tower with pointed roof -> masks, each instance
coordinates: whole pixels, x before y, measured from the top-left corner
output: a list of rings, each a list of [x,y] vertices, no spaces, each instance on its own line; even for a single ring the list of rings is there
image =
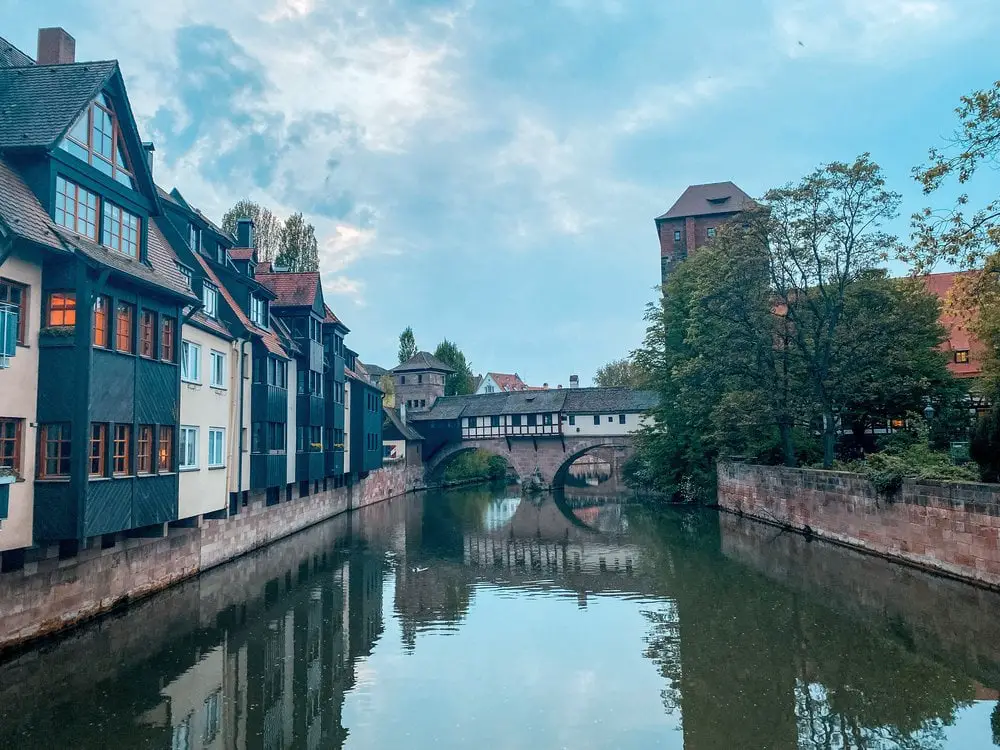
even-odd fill
[[[666,282],[672,270],[698,248],[713,238],[720,227],[750,204],[753,199],[731,181],[688,186],[668,211],[655,219],[660,248],[661,268],[661,284]]]

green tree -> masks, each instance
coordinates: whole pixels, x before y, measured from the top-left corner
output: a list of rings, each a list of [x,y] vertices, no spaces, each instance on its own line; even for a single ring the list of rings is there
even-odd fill
[[[279,251],[283,229],[283,225],[269,209],[247,198],[243,198],[236,202],[224,215],[222,221],[222,227],[228,234],[236,235],[238,219],[249,218],[254,221],[254,244],[258,254],[258,261],[272,262]]]
[[[647,375],[636,364],[632,358],[623,358],[609,363],[598,370],[594,379],[596,385],[602,387],[624,387],[638,389],[644,388],[647,382]]]
[[[800,358],[821,420],[824,467],[832,466],[839,422],[843,405],[843,376],[848,372],[846,364],[837,358],[844,338],[859,321],[844,316],[849,288],[887,258],[886,249],[898,246],[896,238],[880,230],[883,223],[896,216],[900,200],[899,194],[886,189],[882,169],[865,153],[852,163],[833,162],[816,170],[797,184],[769,191],[764,198],[765,206],[749,212],[748,222],[768,260],[770,280],[777,306],[784,310],[793,347]]]
[[[469,394],[473,392],[473,375],[470,366],[463,353],[454,342],[446,339],[439,344],[434,353],[435,357],[454,369],[455,373],[448,375],[445,386],[445,396]]]
[[[398,355],[399,363],[402,364],[414,357],[418,350],[414,334],[412,327],[407,326],[399,336],[399,346]]]
[[[955,111],[959,121],[958,128],[941,148],[931,147],[927,163],[913,170],[914,178],[920,183],[925,195],[933,195],[943,188],[961,191],[949,208],[927,207],[912,216],[913,245],[900,251],[901,258],[912,263],[916,273],[930,272],[940,260],[956,264],[970,272],[956,284],[947,302],[977,335],[986,348],[981,354],[988,387],[995,393],[1000,391],[1000,356],[996,344],[1000,339],[1000,199],[994,198],[978,206],[971,206],[966,187],[983,178],[982,171],[992,172],[1000,168],[1000,80],[990,88],[976,91],[962,97]],[[991,197],[994,193],[987,184],[984,188]]]
[[[293,213],[286,221],[281,235],[278,253],[274,261],[276,265],[283,267],[291,272],[315,271],[319,270],[318,247],[314,226],[306,222],[301,213]]]
[[[381,376],[379,380],[379,386],[383,393],[383,404],[388,408],[395,408],[395,380],[391,374],[387,373]]]

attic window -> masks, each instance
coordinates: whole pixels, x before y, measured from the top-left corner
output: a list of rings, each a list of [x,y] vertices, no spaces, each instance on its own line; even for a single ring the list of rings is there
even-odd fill
[[[125,186],[134,188],[134,182],[126,161],[126,150],[122,142],[121,133],[118,122],[114,115],[109,98],[103,93],[100,98],[91,103],[60,144],[60,148],[84,161]]]
[[[722,196],[724,197],[709,198],[708,201],[711,204],[716,205],[720,205],[725,203],[730,200],[730,196]]]

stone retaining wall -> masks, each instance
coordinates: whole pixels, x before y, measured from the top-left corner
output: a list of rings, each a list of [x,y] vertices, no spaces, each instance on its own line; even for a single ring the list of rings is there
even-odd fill
[[[879,497],[869,481],[857,474],[730,463],[718,464],[718,503],[723,509],[744,514],[771,523],[786,525],[856,548],[994,588],[1000,588],[1000,485],[905,480],[899,493],[891,498]]]
[[[198,526],[190,528],[169,528],[163,537],[127,539],[110,548],[90,547],[71,559],[59,560],[57,548],[52,548],[49,558],[24,565],[24,569],[0,574],[0,650],[61,630],[169,586],[346,511],[356,509],[423,488],[423,475],[420,467],[391,466],[372,473],[351,487],[332,489],[267,507],[263,497],[255,497],[237,515],[224,519],[202,519]]]

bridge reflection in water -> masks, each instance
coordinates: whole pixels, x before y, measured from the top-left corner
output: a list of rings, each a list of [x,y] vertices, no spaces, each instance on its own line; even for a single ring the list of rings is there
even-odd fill
[[[512,493],[475,490],[435,494],[388,503],[324,524],[0,665],[0,747],[293,748],[527,746],[738,748],[897,748],[922,749],[992,747],[991,718],[1000,684],[998,596],[736,519],[707,512],[656,512],[570,489],[531,501]]]

